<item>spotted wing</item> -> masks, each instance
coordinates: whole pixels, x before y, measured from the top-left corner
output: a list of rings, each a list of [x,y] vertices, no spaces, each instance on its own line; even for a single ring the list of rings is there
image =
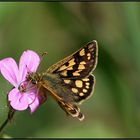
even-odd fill
[[[43,81],[42,86],[46,89],[48,89],[53,97],[58,100],[62,100],[69,103],[75,104],[80,103],[86,99],[87,99],[92,95],[95,84],[95,76],[93,75],[92,74],[86,77],[78,79],[64,79],[57,76],[55,76],[52,74],[48,76],[44,76],[44,83]]]
[[[92,94],[94,89],[95,83],[95,76],[91,75],[87,76],[89,77],[78,79],[63,79],[63,84],[62,82],[63,88],[66,88],[64,95],[64,96],[61,97],[68,102],[78,103],[78,104],[82,103],[82,102],[90,97],[91,97]],[[59,96],[61,96],[60,94]]]
[[[67,57],[50,67],[47,71],[49,73],[57,74],[61,76],[61,78],[71,79],[80,78],[86,77],[86,76],[90,74],[90,72],[94,70],[96,67],[97,62],[98,48],[97,43],[94,39],[92,42],[90,42],[82,48],[78,50],[78,51],[71,55]]]
[[[43,86],[50,91],[51,94],[55,99],[63,110],[68,114],[74,117],[76,117],[80,120],[84,120],[84,116],[80,111],[76,104],[78,103],[79,105],[83,101],[87,99],[92,95],[95,83],[95,78],[94,76],[90,74],[96,67],[97,63],[98,47],[96,41],[91,41],[93,42],[90,42],[82,48],[78,50],[78,51],[71,55],[58,62],[49,68],[46,72],[51,75],[51,78],[54,77],[54,80],[50,80],[47,82],[47,80],[43,81],[48,83],[44,83]]]
[[[61,80],[61,84],[58,84],[55,88],[51,87],[48,87],[46,83],[46,80],[45,82],[40,84],[42,84],[42,88],[43,87],[49,91],[50,91],[50,95],[54,98],[61,108],[65,111],[67,115],[72,115],[70,116],[78,118],[81,122],[84,118],[84,116],[81,112],[79,107],[77,107],[77,105],[71,102],[75,102],[74,99],[75,98],[73,94],[74,93],[69,94],[68,92],[72,92],[71,89],[69,90],[67,90],[71,87],[67,87],[66,84],[69,84],[65,81],[62,82]]]
[[[83,120],[84,119],[84,115],[80,112],[80,108],[77,107],[78,104],[80,104],[91,96],[93,92],[95,84],[95,77],[92,75],[90,75],[84,78],[78,79],[59,79],[55,78],[55,80],[48,80],[50,81],[45,80],[43,84],[42,82],[42,86],[49,91],[50,91],[50,94],[56,101],[65,112],[70,115],[79,119],[79,120]],[[54,86],[51,86],[52,85]]]
[[[95,77],[92,75],[89,76],[85,78],[79,79],[63,79],[63,84],[62,84],[67,90],[66,89],[66,93],[63,94],[65,95],[60,97],[63,99],[63,103],[62,101],[57,101],[60,106],[66,113],[67,114],[77,118],[81,121],[84,119],[84,115],[81,112],[79,107],[77,107],[76,103],[80,104],[91,96],[93,92],[95,84]],[[57,93],[59,93],[58,91]]]

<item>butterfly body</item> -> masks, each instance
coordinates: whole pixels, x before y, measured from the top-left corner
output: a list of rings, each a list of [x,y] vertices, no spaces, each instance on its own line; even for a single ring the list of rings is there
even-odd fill
[[[95,76],[91,74],[94,69],[95,69],[97,64],[98,48],[97,43],[96,41],[92,41],[76,52],[60,61],[53,65],[43,73],[42,74],[34,73],[30,73],[27,77],[27,81],[31,81],[38,89],[42,89],[43,88],[47,91],[49,91],[49,93],[57,102],[62,109],[68,114],[74,117],[76,117],[80,120],[84,120],[84,115],[80,112],[80,108],[76,106],[81,103],[92,95],[94,89],[95,83]]]

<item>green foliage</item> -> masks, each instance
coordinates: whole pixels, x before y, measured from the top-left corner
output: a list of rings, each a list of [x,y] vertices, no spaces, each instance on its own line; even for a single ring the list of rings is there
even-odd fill
[[[104,3],[68,2],[53,3],[1,3],[0,8],[0,59],[7,57],[12,57],[18,61],[23,51],[28,49],[33,50],[40,54],[47,51],[48,55],[44,57],[39,69],[40,72],[45,71],[49,66],[68,55],[72,53],[93,39],[98,41],[99,49],[99,61],[96,69],[94,73],[96,77],[96,83],[94,95],[89,100],[82,104],[81,109],[85,115],[85,119],[82,123],[75,119],[70,117],[66,117],[65,113],[57,105],[54,100],[49,97],[45,104],[44,104],[34,113],[30,115],[29,111],[17,112],[12,122],[4,129],[2,137],[70,137],[68,138],[77,137],[139,137],[140,125],[140,108],[139,81],[140,65],[139,58],[140,46],[139,48],[140,41],[139,36],[140,38],[140,3]],[[0,107],[0,124],[5,120],[8,110],[6,106],[6,97],[8,92],[11,88],[9,83],[6,82],[2,76],[0,78],[0,89],[1,93],[0,98],[1,102]]]

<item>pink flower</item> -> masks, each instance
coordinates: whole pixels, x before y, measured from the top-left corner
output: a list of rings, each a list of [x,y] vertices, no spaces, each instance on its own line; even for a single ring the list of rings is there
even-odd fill
[[[34,51],[28,50],[26,52],[25,50],[21,56],[19,63],[19,68],[17,65],[14,59],[12,58],[6,58],[0,61],[0,69],[1,73],[7,81],[9,81],[14,87],[8,94],[8,100],[13,109],[21,111],[26,109],[29,107],[32,114],[42,102],[42,97],[45,98],[42,96],[41,98],[41,94],[36,95],[37,90],[35,86],[31,85],[30,86],[29,90],[24,90],[26,91],[22,92],[17,88],[22,85],[24,89],[28,88],[29,85],[26,81],[27,72],[36,72],[37,68],[39,65],[40,61],[40,57]]]

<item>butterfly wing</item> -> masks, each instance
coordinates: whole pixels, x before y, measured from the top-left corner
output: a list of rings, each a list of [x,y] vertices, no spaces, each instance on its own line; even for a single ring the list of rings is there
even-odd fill
[[[80,108],[79,108],[75,105],[68,103],[64,102],[60,101],[62,102],[58,101],[57,101],[60,107],[65,111],[67,115],[71,115],[73,117],[77,117],[81,122],[84,118],[84,115],[80,112]]]
[[[84,78],[78,79],[63,79],[57,76],[54,77],[54,75],[46,74],[48,75],[44,76],[44,83],[43,81],[42,85],[46,90],[47,88],[56,99],[57,97],[57,100],[62,100],[62,99],[66,102],[72,103],[75,104],[79,104],[86,99],[88,99],[92,94],[94,89],[95,83],[95,76],[91,75],[88,76]]]
[[[81,121],[84,119],[84,115],[80,112],[80,108],[78,108],[75,104],[71,103],[75,101],[74,100],[72,93],[73,94],[71,90],[70,90],[68,86],[67,88],[65,84],[64,86],[64,82],[62,85],[59,83],[55,84],[57,85],[55,86],[49,86],[54,84],[54,83],[47,82],[47,81],[46,79],[44,83],[42,83],[42,87],[43,87],[49,91],[51,96],[54,98],[61,108],[65,111],[67,115],[71,115],[72,117],[76,117]],[[71,94],[69,93],[70,91],[71,93]],[[50,85],[48,84],[50,83]]]
[[[77,117],[81,122],[84,118],[84,115],[80,112],[80,108],[77,107],[77,104],[80,104],[91,96],[93,92],[95,84],[95,78],[93,75],[89,75],[88,77],[80,79],[64,79],[58,78],[57,80],[56,76],[54,79],[50,80],[51,79],[47,80],[48,79],[46,76],[46,79],[44,83],[42,85],[46,90],[47,88],[50,94],[56,101],[60,106],[67,114],[72,116],[73,117]],[[50,77],[53,77],[51,74]]]
[[[85,78],[77,79],[62,79],[62,82],[63,88],[67,89],[64,97],[66,96],[67,97],[72,96],[72,97],[68,99],[72,99],[68,101],[71,102],[73,102],[75,104],[80,104],[87,99],[92,96],[93,90],[94,92],[95,81],[95,77],[94,75],[90,75]]]
[[[98,48],[97,43],[94,39],[92,42],[90,42],[84,47],[80,49],[76,52],[73,54],[67,57],[55,64],[50,67],[47,71],[49,73],[57,74],[61,76],[61,78],[72,79],[77,78],[81,78],[85,77],[90,74],[90,72],[94,70],[96,68],[97,62]]]
[[[60,61],[55,64],[49,68],[46,72],[46,73],[51,74],[48,82],[51,82],[42,85],[49,90],[51,94],[56,100],[62,109],[68,114],[74,117],[76,117],[80,120],[84,120],[84,116],[80,111],[80,110],[76,105],[77,103],[81,103],[83,101],[87,99],[92,95],[95,83],[95,77],[91,74],[90,73],[95,69],[97,64],[98,50],[97,42],[95,40],[91,42],[90,42],[84,47],[80,49],[76,52]],[[49,80],[53,77],[55,77],[54,80]],[[47,83],[47,79],[46,77],[46,81]]]

